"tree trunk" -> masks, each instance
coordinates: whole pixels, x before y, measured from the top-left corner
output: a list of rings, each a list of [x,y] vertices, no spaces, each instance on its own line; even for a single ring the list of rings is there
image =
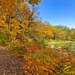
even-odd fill
[[[10,12],[9,19],[9,21],[8,30],[10,34],[10,30],[11,18],[11,14]]]
[[[9,44],[11,48],[10,36],[10,30],[11,18],[11,14],[10,12],[9,19],[8,30],[8,36],[10,44]]]

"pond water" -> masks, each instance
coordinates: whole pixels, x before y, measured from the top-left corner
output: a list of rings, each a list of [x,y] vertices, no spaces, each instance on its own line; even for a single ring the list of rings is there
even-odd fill
[[[47,47],[55,48],[56,49],[61,50],[62,47],[65,49],[73,51],[75,51],[75,42],[70,42],[72,43],[66,43],[54,44],[46,46]]]

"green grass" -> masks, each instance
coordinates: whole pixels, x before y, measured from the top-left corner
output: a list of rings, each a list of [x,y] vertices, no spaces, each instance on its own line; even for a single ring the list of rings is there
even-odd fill
[[[54,44],[65,43],[69,43],[73,41],[68,41],[56,40],[51,39],[49,40],[45,39],[44,41],[47,45],[47,43],[50,44]]]
[[[73,42],[74,41],[68,41],[56,40],[51,39],[49,40],[45,39],[44,41],[45,45],[55,45],[57,47],[62,47],[67,45]]]

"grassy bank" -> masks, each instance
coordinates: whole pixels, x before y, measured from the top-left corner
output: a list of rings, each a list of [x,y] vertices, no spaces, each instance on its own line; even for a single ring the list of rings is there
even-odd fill
[[[73,42],[75,41],[68,41],[56,40],[52,40],[54,39],[46,40],[45,38],[44,43],[47,45],[51,45],[60,46],[61,47]]]
[[[44,41],[47,45],[47,43],[50,44],[55,44],[59,43],[57,44],[62,43],[70,43],[74,41],[68,41],[56,40],[52,40],[54,39],[47,40],[45,39]]]

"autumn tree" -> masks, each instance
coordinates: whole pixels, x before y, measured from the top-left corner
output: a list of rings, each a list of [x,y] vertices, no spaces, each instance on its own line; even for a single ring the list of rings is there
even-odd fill
[[[71,31],[71,35],[72,39],[75,39],[75,28],[72,28]]]
[[[49,37],[50,39],[54,39],[58,38],[59,30],[50,24],[46,22],[44,23],[51,32],[52,33],[49,33],[50,36]]]
[[[71,33],[70,29],[66,26],[60,25],[56,25],[58,26],[54,26],[55,28],[59,30],[59,32],[63,31],[64,33],[64,40],[68,40],[68,37],[72,35],[69,34]]]
[[[11,15],[14,14],[14,8],[17,6],[17,4],[22,4],[24,1],[28,1],[30,4],[33,4],[33,7],[35,4],[37,4],[41,2],[41,0],[9,0],[9,1],[8,0],[0,0],[0,15],[3,15],[4,14],[4,16],[6,16],[6,19],[8,18],[9,21],[8,22],[9,23],[8,28],[10,33]],[[6,20],[7,21],[7,20]]]
[[[64,32],[62,30],[59,34],[59,39],[64,40]]]

